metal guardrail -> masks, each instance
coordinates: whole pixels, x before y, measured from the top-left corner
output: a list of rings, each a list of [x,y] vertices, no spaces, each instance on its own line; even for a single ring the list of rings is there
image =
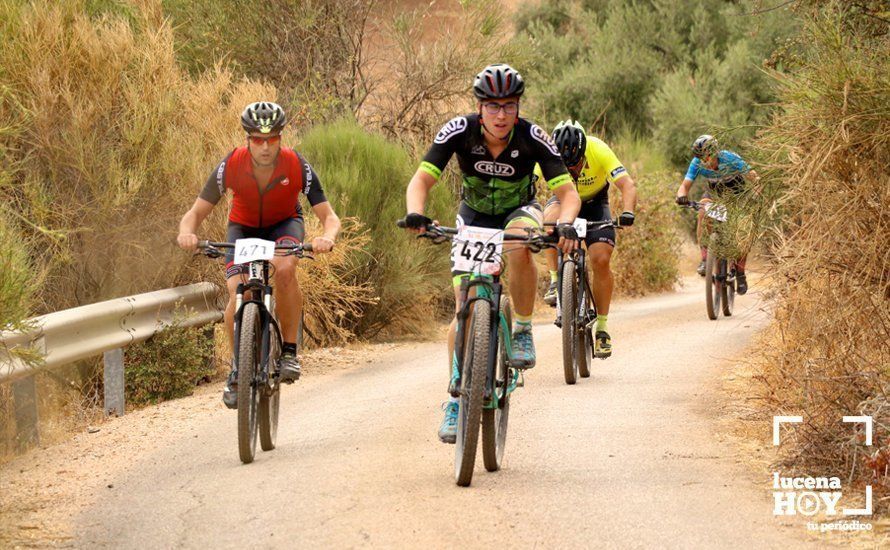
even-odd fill
[[[36,392],[32,375],[43,369],[49,369],[100,354],[105,354],[105,412],[121,415],[124,410],[123,390],[124,386],[123,348],[131,344],[144,341],[173,322],[175,313],[180,310],[185,314],[176,321],[181,326],[193,327],[218,322],[223,318],[220,290],[213,284],[204,282],[95,303],[33,318],[29,324],[35,328],[22,332],[0,332],[0,383],[13,383],[15,408],[21,441],[23,424],[32,424],[33,433],[25,438],[37,441]],[[9,355],[8,351],[19,347],[34,349],[44,356],[44,360],[36,365],[30,365]],[[21,405],[27,409],[19,411]]]
[[[36,368],[52,368],[145,340],[173,322],[174,309],[181,308],[190,313],[181,320],[182,326],[198,326],[222,320],[222,313],[218,300],[219,290],[215,285],[205,282],[100,302],[44,315],[31,319],[34,329],[20,333],[0,332],[0,343],[11,349],[21,346],[30,347],[44,354],[46,360]],[[35,368],[9,356],[0,347],[0,384],[34,374]]]

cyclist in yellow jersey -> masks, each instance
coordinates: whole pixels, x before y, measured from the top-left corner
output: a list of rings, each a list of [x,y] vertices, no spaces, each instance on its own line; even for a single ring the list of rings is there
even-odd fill
[[[608,145],[598,138],[588,135],[577,121],[567,120],[558,124],[551,135],[575,183],[582,202],[581,210],[577,217],[592,221],[606,221],[611,219],[608,192],[611,183],[620,190],[623,209],[618,221],[621,226],[633,226],[636,201],[636,188],[633,179]],[[592,275],[592,289],[597,309],[597,322],[595,334],[595,356],[601,358],[610,357],[612,349],[611,340],[606,326],[613,287],[613,279],[610,267],[611,255],[615,245],[615,228],[609,228],[588,232],[585,238]],[[545,253],[550,273],[551,283],[543,299],[551,306],[556,306],[558,256],[555,250],[549,248]],[[553,195],[547,203],[544,213],[545,223],[559,222],[560,205],[557,197]]]

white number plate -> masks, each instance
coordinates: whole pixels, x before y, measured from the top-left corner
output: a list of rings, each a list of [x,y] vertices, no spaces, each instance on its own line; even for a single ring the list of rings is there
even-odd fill
[[[573,223],[573,225],[576,230],[578,237],[582,239],[586,237],[587,227],[587,220],[580,218],[576,218]]]
[[[501,270],[501,258],[503,251],[503,230],[466,226],[461,226],[452,246],[452,260],[455,270],[473,273],[493,275],[499,274]]]
[[[725,205],[715,205],[712,203],[706,203],[705,207],[707,216],[720,222],[726,222],[727,216],[727,211]]]
[[[237,239],[235,248],[234,263],[239,264],[247,263],[258,260],[269,260],[274,257],[275,247],[275,242],[261,239],[249,238],[245,239]]]

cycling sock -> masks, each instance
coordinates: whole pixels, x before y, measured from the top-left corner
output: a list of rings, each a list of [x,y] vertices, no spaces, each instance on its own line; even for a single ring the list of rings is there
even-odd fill
[[[457,397],[453,397],[453,396],[449,398],[449,403],[459,403],[459,399]]]
[[[551,283],[557,283],[558,281],[558,272],[555,270],[551,270],[549,271],[550,275],[550,279]]]
[[[296,344],[294,343],[284,342],[282,345],[282,353],[288,353],[288,352],[292,353],[296,356]]]
[[[597,320],[596,331],[602,331],[607,332],[607,315],[597,314]]]
[[[514,324],[514,332],[531,331],[532,325],[532,316],[523,316],[516,313]]]

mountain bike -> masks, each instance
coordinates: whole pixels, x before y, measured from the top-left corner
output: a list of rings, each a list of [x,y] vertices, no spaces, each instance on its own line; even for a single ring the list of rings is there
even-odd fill
[[[487,471],[498,471],[502,463],[507,433],[511,395],[517,387],[523,386],[522,367],[513,357],[512,336],[512,311],[509,298],[504,295],[500,281],[504,241],[527,245],[536,252],[559,241],[557,236],[546,236],[528,228],[526,236],[507,234],[500,230],[463,226],[457,229],[430,223],[418,237],[429,239],[436,244],[453,241],[453,258],[466,263],[471,273],[462,278],[459,289],[459,306],[449,393],[459,401],[454,473],[457,486],[469,486],[472,480],[481,424],[483,461]],[[405,227],[405,220],[398,220],[398,227]]]
[[[579,235],[580,246],[566,257],[562,250],[558,251],[557,316],[554,324],[562,329],[562,345],[565,384],[574,385],[579,377],[588,378],[590,374],[590,364],[594,355],[594,337],[593,330],[597,317],[597,310],[586,264],[586,250],[583,239],[587,231],[595,231],[610,227],[621,228],[615,220],[590,222],[578,217],[574,224]],[[546,223],[545,226],[555,226],[555,223]]]
[[[234,322],[234,364],[238,385],[238,448],[241,461],[246,464],[254,460],[258,433],[263,452],[273,450],[276,444],[280,399],[280,387],[278,364],[282,346],[281,332],[275,313],[273,288],[270,283],[273,256],[289,256],[304,257],[304,252],[312,252],[311,244],[280,244],[259,239],[239,239],[236,243],[200,241],[198,247],[204,255],[214,259],[224,256],[223,249],[235,249],[235,262],[248,264],[247,280],[237,285]],[[302,315],[299,323],[297,343],[298,351],[302,342]]]
[[[707,217],[714,221],[718,226],[715,230],[709,233],[705,272],[706,308],[709,319],[717,321],[721,309],[724,316],[731,316],[733,308],[736,289],[736,266],[734,260],[722,257],[718,254],[719,225],[726,221],[727,212],[725,206],[711,202],[702,202],[690,201],[688,207],[697,211],[704,209]]]

